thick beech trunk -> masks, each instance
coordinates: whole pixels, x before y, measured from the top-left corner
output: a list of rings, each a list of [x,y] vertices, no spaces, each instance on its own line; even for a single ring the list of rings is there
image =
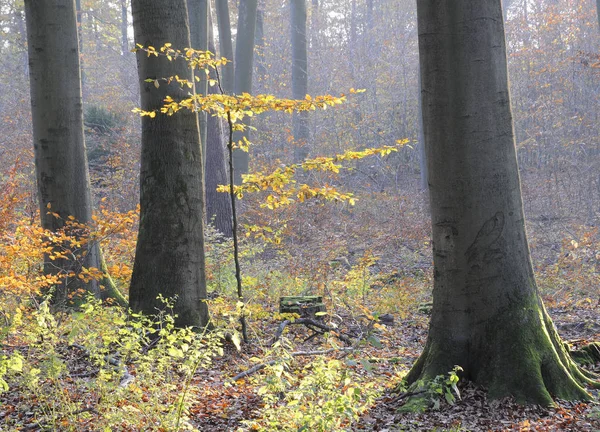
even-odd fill
[[[203,218],[204,214],[204,201],[202,157],[196,113],[182,111],[172,116],[159,114],[154,118],[142,117],[142,147],[140,181],[140,218],[138,239],[130,292],[130,305],[133,310],[153,314],[164,306],[156,299],[159,294],[167,298],[177,297],[174,310],[178,317],[175,322],[181,326],[205,326],[208,320],[206,297]],[[132,7],[135,42],[144,46],[160,47],[167,42],[178,48],[190,47],[190,38],[185,0],[132,0]],[[192,73],[181,59],[171,62],[163,57],[149,57],[141,50],[137,55],[141,95],[141,109],[156,110],[162,106],[164,98],[169,95],[175,99],[188,96],[186,91],[177,84],[161,83],[158,89],[145,79],[157,79],[177,75],[192,80]]]
[[[257,13],[257,0],[240,0],[236,41],[235,60],[234,94],[252,93],[253,66],[255,33]],[[241,184],[243,174],[247,174],[249,169],[249,153],[235,148],[233,153],[234,169],[234,179],[236,184]],[[241,133],[235,133],[234,138],[235,143],[244,137]],[[248,130],[244,133],[248,138]],[[249,123],[249,117],[244,122]]]
[[[292,53],[292,93],[294,99],[304,99],[308,92],[308,72],[307,49],[306,26],[307,15],[306,10],[306,0],[290,0],[290,21]],[[309,152],[308,145],[309,134],[308,119],[308,111],[293,113],[294,161],[297,163],[301,162],[307,157]]]
[[[557,398],[572,400],[590,398],[581,384],[591,381],[572,361],[542,303],[534,278],[526,235],[510,108],[501,0],[457,0],[449,3],[436,0],[418,0],[418,18],[424,126],[429,176],[434,262],[434,299],[428,339],[423,353],[406,379],[413,383],[420,378],[431,379],[452,369],[454,365],[463,366],[465,378],[488,388],[491,397],[514,396],[519,402],[549,405]]]
[[[84,138],[78,31],[75,4],[73,0],[50,0],[42,2],[27,0],[25,4],[28,44],[34,148],[41,222],[44,228],[55,231],[64,227],[64,222],[70,215],[81,223],[92,224],[92,210],[90,184]],[[76,277],[65,279],[55,292],[54,301],[64,303],[80,287],[102,298],[114,297],[124,305],[125,299],[109,279],[85,283]],[[82,267],[102,268],[101,252],[97,243],[91,242],[81,250],[74,253],[74,259],[57,260],[46,265],[45,270],[50,274],[74,272],[78,273]],[[83,235],[81,242],[85,242],[85,233],[70,232],[74,236]],[[47,212],[50,204],[50,211],[59,215],[60,220]]]

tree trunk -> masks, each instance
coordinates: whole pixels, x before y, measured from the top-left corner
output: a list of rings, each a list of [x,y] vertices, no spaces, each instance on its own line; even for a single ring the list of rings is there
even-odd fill
[[[197,50],[204,51],[208,51],[208,25],[209,7],[208,0],[187,0],[188,14],[189,19],[191,47]],[[206,112],[202,111],[197,113],[200,131],[200,138],[203,150],[203,156],[206,157],[207,114]],[[200,81],[195,83],[196,92],[201,95],[207,95],[208,83],[204,71],[200,71],[197,75]],[[205,160],[202,162],[205,164]]]
[[[254,84],[260,85],[256,92],[264,92],[265,85],[264,83],[267,78],[267,68],[265,62],[265,50],[264,27],[264,13],[261,9],[257,9],[257,18],[255,36],[255,40],[256,70],[257,76]]]
[[[80,60],[80,74],[81,78],[82,98],[86,97],[86,76],[84,67],[83,56],[84,51],[83,38],[83,25],[81,0],[76,0],[76,22],[77,28],[78,44]]]
[[[306,21],[307,17],[305,0],[290,0],[290,21],[292,53],[292,93],[294,99],[304,99],[308,92],[308,72],[306,26]],[[294,158],[294,162],[298,163],[302,162],[307,157],[309,152],[308,147],[309,134],[308,119],[308,112],[293,113]]]
[[[207,218],[209,222],[213,223],[216,228],[228,238],[232,237],[232,212],[229,194],[217,192],[216,189],[218,185],[225,185],[229,183],[226,152],[226,135],[223,128],[223,120],[215,116],[208,116],[207,123],[207,136],[206,147],[207,151],[205,168],[206,200]],[[214,35],[212,29],[212,24],[209,16],[209,51],[215,53]],[[208,88],[209,94],[214,94],[219,92],[218,87],[212,86]]]
[[[229,15],[228,0],[215,0],[217,21],[219,38],[220,57],[223,57],[230,61],[226,65],[222,67],[221,85],[225,93],[232,94],[234,90],[234,61],[233,51],[230,19]]]
[[[50,0],[42,2],[27,0],[25,6],[28,43],[34,150],[41,223],[43,228],[56,231],[65,227],[64,221],[71,215],[79,223],[92,224],[91,190],[84,138],[78,31],[75,4],[72,0]],[[99,245],[95,242],[89,242],[80,252],[74,252],[74,259],[56,260],[45,265],[45,272],[52,274],[73,272],[78,273],[82,267],[102,269],[102,260]],[[102,298],[113,297],[124,304],[125,300],[109,279],[86,283],[75,277],[65,279],[54,294],[54,299],[58,304],[67,301],[80,287]],[[81,236],[82,244],[87,236],[76,230],[70,235]],[[60,219],[48,213],[48,204],[51,212],[59,214]]]
[[[420,378],[431,379],[459,365],[464,368],[464,377],[488,389],[491,398],[513,395],[518,402],[551,405],[554,398],[573,400],[591,398],[581,385],[591,381],[572,361],[543,305],[534,278],[526,235],[508,89],[505,40],[500,0],[459,0],[452,2],[420,0],[418,4],[419,47],[422,83],[424,129],[429,175],[434,263],[433,307],[428,339],[424,351],[406,378],[411,384]]]
[[[240,0],[236,41],[235,62],[234,94],[252,93],[253,62],[254,54],[254,46],[257,10],[257,0]],[[236,148],[233,153],[234,167],[234,179],[236,184],[241,184],[242,180],[242,175],[248,173],[249,165],[249,153]],[[235,142],[239,141],[244,135],[248,137],[248,129],[244,134],[236,133],[234,137]],[[250,120],[245,120],[247,124]]]
[[[419,72],[418,83],[418,108],[417,112],[418,118],[418,130],[419,152],[420,183],[420,187],[422,191],[428,191],[428,177],[426,156],[424,135],[423,132],[423,117],[422,92],[421,77]]]
[[[596,0],[597,11],[597,15],[599,28],[600,31],[600,0]]]
[[[130,291],[130,305],[133,310],[153,314],[165,307],[156,297],[175,298],[174,313],[178,315],[176,322],[179,326],[205,326],[209,320],[206,299],[204,243],[204,201],[202,157],[196,113],[183,110],[172,116],[159,114],[154,118],[142,117],[142,142],[140,184],[140,219],[137,246]],[[185,0],[132,0],[132,8],[135,43],[160,48],[167,42],[180,49],[191,46]],[[168,61],[165,57],[149,57],[141,50],[137,55],[141,95],[141,108],[148,111],[160,109],[167,94],[176,100],[187,96],[187,91],[176,84],[161,83],[159,89],[144,80],[175,76],[192,80],[192,74],[183,60]]]
[[[503,18],[506,23],[508,10],[509,9],[513,1],[514,0],[502,0]]]
[[[122,56],[125,57],[129,55],[128,27],[128,15],[127,0],[121,0],[121,46]]]

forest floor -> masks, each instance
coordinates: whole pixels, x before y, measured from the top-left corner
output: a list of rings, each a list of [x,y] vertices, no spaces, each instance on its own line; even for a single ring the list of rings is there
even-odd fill
[[[508,399],[497,401],[488,401],[484,390],[468,384],[460,384],[462,398],[452,405],[443,402],[438,410],[430,409],[423,413],[399,413],[398,409],[404,403],[393,390],[399,370],[407,371],[418,356],[424,344],[427,334],[427,317],[417,311],[379,332],[382,347],[364,346],[351,355],[358,358],[369,359],[373,369],[366,371],[361,364],[352,367],[385,390],[359,420],[344,430],[390,431],[600,431],[600,406],[596,404],[577,403],[558,401],[556,408],[545,408],[537,406],[521,406]],[[260,417],[264,403],[255,391],[255,384],[244,379],[229,387],[223,387],[224,383],[234,375],[251,367],[253,363],[248,359],[264,354],[255,346],[245,348],[240,352],[229,349],[208,374],[196,377],[194,382],[200,388],[209,389],[193,408],[193,421],[200,431],[231,431],[243,426],[242,421]],[[580,307],[556,307],[549,310],[563,339],[578,345],[600,340],[600,317],[597,304]],[[291,329],[291,337],[299,341],[308,334],[302,327]],[[322,348],[318,340],[303,346],[295,346],[299,350],[314,351]],[[600,363],[591,369],[600,374]],[[343,353],[335,356],[350,358]],[[591,390],[597,397],[599,391]]]

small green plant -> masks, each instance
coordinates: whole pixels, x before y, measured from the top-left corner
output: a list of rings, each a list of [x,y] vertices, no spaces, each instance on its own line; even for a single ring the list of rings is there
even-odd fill
[[[457,386],[460,379],[458,373],[464,370],[460,366],[456,366],[445,375],[439,375],[431,380],[419,380],[412,385],[407,391],[408,400],[399,410],[399,412],[423,412],[429,409],[439,410],[443,401],[451,405],[455,403],[457,399],[460,399],[460,392]],[[398,388],[402,392],[406,392],[406,387],[402,385]]]
[[[293,358],[282,354],[281,361],[269,367],[263,384],[258,390],[265,403],[261,420],[246,422],[253,430],[268,431],[333,431],[346,430],[374,401],[376,392],[372,385],[358,382],[358,376],[340,360],[334,359],[318,358],[296,373],[292,373],[292,364]]]
[[[457,398],[460,399],[460,392],[457,386],[459,379],[457,373],[463,371],[462,367],[458,366],[455,366],[452,371],[448,372],[447,376],[439,375],[429,382],[426,387],[426,394],[431,403],[433,409],[439,409],[443,398],[447,403],[451,405],[455,403]]]

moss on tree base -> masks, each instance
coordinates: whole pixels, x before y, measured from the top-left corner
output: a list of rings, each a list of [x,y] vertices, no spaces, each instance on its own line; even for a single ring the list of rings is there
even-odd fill
[[[591,344],[578,351],[570,351],[562,341],[540,300],[537,305],[517,310],[507,316],[499,316],[482,326],[486,331],[480,332],[478,326],[473,327],[468,341],[453,342],[433,328],[423,352],[405,379],[414,392],[418,382],[429,381],[440,375],[445,375],[456,364],[464,369],[461,377],[487,389],[490,398],[495,399],[512,396],[519,403],[554,407],[554,399],[590,401],[593,397],[586,391],[585,386],[600,388],[599,376],[580,368],[575,359],[596,362],[600,357],[600,343]]]

